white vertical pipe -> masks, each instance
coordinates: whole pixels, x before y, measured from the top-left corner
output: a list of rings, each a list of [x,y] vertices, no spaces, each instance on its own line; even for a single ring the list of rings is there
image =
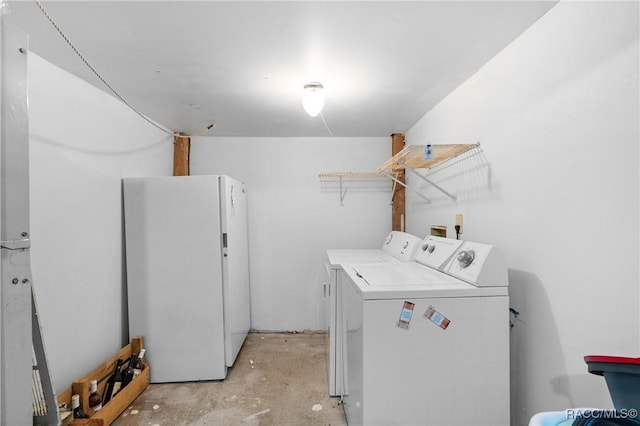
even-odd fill
[[[31,279],[29,257],[29,169],[26,59],[27,35],[7,24],[7,15],[0,12],[0,156],[0,273],[0,425],[27,425],[33,423],[32,396],[32,364]]]

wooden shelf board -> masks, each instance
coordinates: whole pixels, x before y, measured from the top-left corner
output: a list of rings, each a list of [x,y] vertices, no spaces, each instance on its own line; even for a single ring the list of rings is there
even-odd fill
[[[479,146],[479,144],[437,144],[431,145],[433,154],[431,159],[426,161],[424,153],[426,145],[408,145],[401,151],[389,159],[378,168],[379,173],[394,171],[407,167],[414,168],[431,168],[443,163]]]

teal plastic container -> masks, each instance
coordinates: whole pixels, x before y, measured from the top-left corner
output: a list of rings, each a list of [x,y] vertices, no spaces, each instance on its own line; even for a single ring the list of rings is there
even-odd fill
[[[614,406],[617,411],[634,409],[640,412],[640,358],[632,358],[611,356],[593,355],[584,356],[585,361],[588,366],[588,371],[593,374],[604,376]]]

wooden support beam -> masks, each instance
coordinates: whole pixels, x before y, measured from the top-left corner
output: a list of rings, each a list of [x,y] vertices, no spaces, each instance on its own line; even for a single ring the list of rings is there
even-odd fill
[[[401,185],[397,184],[394,187],[392,202],[392,230],[399,231],[405,231],[405,187]],[[403,134],[396,133],[391,135],[392,141],[392,156],[401,151],[405,145],[405,135]],[[405,168],[399,168],[392,170],[392,172],[400,182],[405,183]]]
[[[174,136],[174,152],[173,175],[176,176],[188,176],[190,173],[190,138],[185,135],[182,134]]]

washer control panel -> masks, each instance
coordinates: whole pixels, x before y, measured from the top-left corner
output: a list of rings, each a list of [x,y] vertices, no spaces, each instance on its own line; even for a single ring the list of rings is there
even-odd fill
[[[463,242],[463,241],[434,236],[429,235],[421,243],[416,254],[416,261],[427,266],[440,270],[444,268],[457,251]]]
[[[464,250],[459,252],[456,257],[460,267],[463,269],[467,267],[472,264],[475,259],[475,251],[471,249],[467,250]]]
[[[480,287],[489,286],[504,286],[508,285],[508,270],[506,265],[506,261],[499,250],[492,245],[470,242],[464,242],[453,257],[445,270],[449,274]]]
[[[383,242],[382,250],[403,261],[409,261],[414,260],[418,247],[421,241],[419,238],[411,234],[399,231],[391,231],[386,238],[384,244]]]

